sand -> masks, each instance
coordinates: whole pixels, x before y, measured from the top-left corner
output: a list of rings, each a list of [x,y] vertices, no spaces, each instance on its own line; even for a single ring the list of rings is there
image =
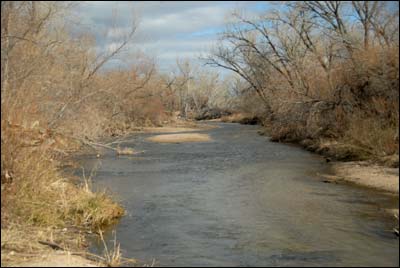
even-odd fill
[[[147,140],[154,142],[167,143],[174,143],[193,142],[207,142],[212,140],[208,134],[190,133],[186,133],[188,134],[172,134],[158,135],[147,138]]]
[[[63,252],[59,253],[55,253],[42,256],[38,256],[33,259],[29,260],[29,261],[16,264],[16,266],[21,267],[100,267],[99,263],[96,263],[79,256],[71,255]]]
[[[145,127],[139,132],[152,133],[169,133],[186,132],[190,132],[199,131],[199,129],[186,127]]]
[[[347,181],[364,186],[399,194],[399,169],[395,168],[391,168],[375,165],[369,163],[363,162],[338,162],[332,164],[333,171],[337,177],[341,180]]]

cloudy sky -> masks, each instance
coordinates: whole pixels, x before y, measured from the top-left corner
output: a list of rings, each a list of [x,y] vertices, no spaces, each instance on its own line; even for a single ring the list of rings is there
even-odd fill
[[[108,2],[95,1],[91,2],[82,2],[77,8],[77,13],[86,29],[96,36],[97,50],[102,51],[115,47],[120,41],[122,35],[128,31],[133,19],[139,24],[132,43],[126,49],[131,52],[139,50],[156,59],[162,71],[168,71],[175,63],[177,58],[200,62],[197,57],[207,52],[218,37],[218,33],[223,30],[231,12],[236,9],[244,9],[248,12],[258,12],[267,8],[267,4],[260,2],[236,1],[222,2],[163,2],[159,1],[149,2]],[[114,60],[107,68],[111,68],[123,64],[122,60]]]

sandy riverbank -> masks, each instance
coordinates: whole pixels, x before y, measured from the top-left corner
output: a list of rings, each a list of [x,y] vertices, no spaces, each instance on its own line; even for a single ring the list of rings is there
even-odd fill
[[[82,257],[68,254],[68,252],[61,252],[59,253],[55,252],[51,253],[45,255],[36,257],[34,260],[27,261],[25,262],[17,263],[16,266],[21,267],[101,267],[100,263],[97,263],[89,260]]]
[[[147,140],[154,142],[167,143],[172,143],[191,142],[207,142],[212,140],[208,134],[190,133],[188,134],[174,134],[158,135],[147,138]]]
[[[135,133],[169,133],[188,132],[192,132],[208,130],[218,127],[214,125],[203,124],[199,124],[195,122],[189,121],[185,121],[181,120],[176,123],[171,125],[167,125],[160,127],[142,127],[137,129],[132,132]]]
[[[193,142],[204,142],[211,141],[210,135],[203,133],[192,133],[195,132],[209,130],[218,127],[211,125],[203,124],[199,124],[192,122],[183,121],[178,124],[169,126],[159,127],[146,127],[142,128],[135,133],[172,133],[152,136],[146,139],[149,141],[164,143],[170,143]]]
[[[386,167],[381,166],[367,162],[359,161],[353,162],[336,162],[332,163],[331,167],[335,175],[333,176],[329,176],[329,179],[335,181],[345,181],[355,183],[355,184],[372,188],[397,194],[399,193],[399,169]]]
[[[331,168],[333,175],[322,175],[326,178],[325,182],[334,183],[350,183],[364,187],[372,188],[381,191],[397,195],[399,194],[399,169],[386,167],[373,164],[368,161],[355,161],[351,162],[335,162],[331,164]],[[399,212],[399,208],[387,209],[386,212],[398,218]]]

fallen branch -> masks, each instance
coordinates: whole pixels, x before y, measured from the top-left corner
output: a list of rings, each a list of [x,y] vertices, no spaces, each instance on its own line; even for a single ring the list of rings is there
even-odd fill
[[[79,139],[81,142],[92,147],[101,147],[116,151],[117,152],[118,150],[117,149],[107,145],[93,142],[91,142],[81,139]]]
[[[40,241],[40,240],[37,242],[43,245],[50,246],[52,249],[57,250],[61,250],[65,251],[63,250],[65,249],[60,246],[54,243],[44,241]]]
[[[129,142],[133,142],[137,141],[137,138],[133,138],[135,139],[121,140],[114,141],[106,144],[105,145],[117,144]]]
[[[90,141],[86,140],[85,139],[72,136],[66,135],[62,133],[56,132],[56,133],[66,137],[69,138],[76,140],[82,143],[83,144],[93,148],[100,147],[112,150],[116,152],[118,155],[128,154],[132,155],[142,153],[146,152],[144,150],[135,152],[134,150],[130,148],[126,148],[122,149],[118,147],[116,148],[108,145],[111,144],[115,144],[112,142],[107,144],[103,144]],[[125,141],[121,141],[119,142],[123,142]]]

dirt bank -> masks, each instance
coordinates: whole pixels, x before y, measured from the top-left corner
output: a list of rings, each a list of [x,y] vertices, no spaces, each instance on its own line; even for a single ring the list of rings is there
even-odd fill
[[[328,175],[326,174],[322,175],[326,178],[325,182],[336,183],[353,183],[357,185],[375,189],[379,191],[383,191],[398,195],[399,193],[399,169],[381,166],[372,163],[368,161],[355,161],[351,162],[332,162],[331,169],[334,175]],[[386,212],[391,215],[398,217],[399,213],[398,207],[393,209],[387,209]]]
[[[380,157],[373,154],[364,147],[331,139],[327,140],[322,139],[316,140],[307,139],[301,140],[289,140],[291,139],[276,140],[270,138],[271,141],[278,142],[282,142],[301,145],[306,150],[317,153],[325,157],[326,161],[331,163],[331,168],[334,175],[326,175],[329,181],[345,181],[380,190],[398,194],[399,192],[399,158],[398,154],[388,155],[390,156]],[[260,135],[266,135],[265,129],[259,132]]]
[[[29,261],[25,261],[15,264],[16,266],[21,267],[101,267],[100,263],[97,263],[84,258],[79,256],[69,254],[66,252],[61,252],[59,253],[55,252],[44,255],[38,257],[33,260]]]
[[[364,161],[358,161],[354,162],[338,162],[332,163],[332,169],[335,175],[331,177],[331,180],[340,181],[346,181],[354,183],[360,185],[381,190],[398,194],[399,192],[399,170],[395,168],[384,167]]]

